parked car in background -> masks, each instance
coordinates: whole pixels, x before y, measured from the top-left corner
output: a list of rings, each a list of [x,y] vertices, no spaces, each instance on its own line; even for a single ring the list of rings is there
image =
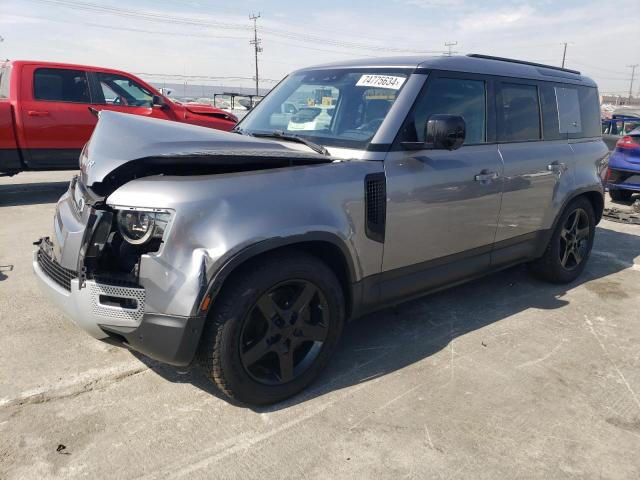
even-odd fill
[[[470,56],[375,58],[307,68],[292,73],[243,119],[233,134],[105,111],[81,158],[81,172],[58,202],[52,237],[41,237],[34,252],[33,269],[44,292],[80,326],[96,338],[125,345],[161,361],[184,368],[196,364],[230,397],[252,404],[272,403],[297,393],[315,379],[335,351],[345,320],[519,263],[528,262],[534,275],[549,282],[566,283],[576,279],[584,270],[604,206],[602,182],[597,168],[609,153],[601,138],[597,84],[575,71],[514,60],[474,55]],[[283,123],[297,98],[310,98],[307,107],[329,103],[325,92],[334,90],[338,99],[326,123]]]
[[[640,192],[640,127],[627,133],[618,140],[614,149],[609,158],[607,171],[605,179],[611,198],[617,201],[629,201],[634,192]]]
[[[236,124],[237,118],[232,114],[207,105],[183,105],[170,100],[144,81],[128,73],[112,69],[56,63],[27,61],[9,61],[0,65],[0,174],[13,174],[26,170],[77,169],[80,151],[91,135],[97,121],[96,111],[108,110],[197,125],[228,131]]]
[[[602,127],[603,139],[610,151],[614,150],[620,138],[626,135],[633,130],[640,127],[640,108],[623,107],[615,110],[612,113],[611,119],[606,119],[602,120]]]

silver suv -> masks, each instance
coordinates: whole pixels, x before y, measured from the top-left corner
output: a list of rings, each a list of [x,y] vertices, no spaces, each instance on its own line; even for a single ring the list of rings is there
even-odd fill
[[[96,338],[122,344],[158,360],[183,368],[196,364],[229,396],[252,405],[276,402],[300,391],[317,376],[334,352],[345,320],[525,261],[538,277],[554,282],[571,282],[584,270],[603,209],[603,189],[598,171],[609,151],[601,139],[597,88],[594,82],[574,71],[507,59],[472,55],[464,57],[388,58],[335,64],[298,70],[284,79],[231,133],[105,111],[80,158],[81,172],[58,202],[53,235],[38,240],[32,268],[46,292],[76,324]]]

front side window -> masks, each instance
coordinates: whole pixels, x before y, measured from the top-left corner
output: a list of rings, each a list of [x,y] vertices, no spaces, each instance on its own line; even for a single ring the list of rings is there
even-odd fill
[[[97,75],[101,90],[104,100],[96,103],[102,103],[119,106],[148,107],[152,106],[153,93],[128,77],[114,74],[99,72]]]
[[[251,134],[268,134],[277,131],[292,135],[297,135],[323,145],[350,148],[364,149],[368,145],[385,118],[409,75],[409,71],[402,69],[338,69],[336,70],[315,70],[296,73],[286,79],[279,85],[244,118],[239,126],[239,130]]]
[[[539,140],[541,137],[540,116],[537,87],[532,85],[514,84],[502,84],[502,126],[500,140],[515,142],[522,141]]]
[[[446,114],[462,116],[465,120],[466,130],[465,144],[474,144],[486,142],[486,93],[485,82],[481,80],[442,78],[436,77],[427,84],[426,88],[419,97],[413,111],[406,122],[401,135],[403,141],[416,142],[425,142],[425,125],[431,115],[436,114]]]
[[[62,69],[52,68],[40,68],[34,71],[34,98],[37,100],[67,102],[78,103],[90,103],[89,87],[86,72],[79,70]]]

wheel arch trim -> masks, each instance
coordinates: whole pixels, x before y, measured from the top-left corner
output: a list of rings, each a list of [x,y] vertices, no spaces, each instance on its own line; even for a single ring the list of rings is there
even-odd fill
[[[581,196],[587,197],[592,204],[593,202],[590,196],[597,195],[599,198],[599,205],[594,207],[594,212],[596,216],[596,225],[598,224],[602,216],[604,205],[604,189],[591,186],[587,186],[573,191],[570,195],[566,197],[554,220],[551,231],[554,231],[562,214],[570,202]]]
[[[285,247],[302,247],[306,244],[323,244],[337,248],[341,253],[341,259],[346,267],[346,285],[342,285],[349,289],[345,294],[352,298],[353,292],[352,286],[357,280],[357,270],[352,253],[345,241],[335,234],[327,231],[315,231],[283,237],[278,237],[262,240],[248,245],[230,257],[214,274],[206,286],[199,295],[192,309],[192,315],[200,314],[208,311],[214,303],[216,297],[231,274],[247,262],[263,254]],[[202,308],[206,298],[210,298],[208,308]]]

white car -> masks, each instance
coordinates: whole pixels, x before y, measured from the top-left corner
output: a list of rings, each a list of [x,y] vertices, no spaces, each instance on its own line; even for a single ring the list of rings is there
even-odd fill
[[[316,130],[324,130],[329,128],[335,107],[336,106],[310,106],[301,108],[290,118],[287,129],[291,131],[296,130]]]

